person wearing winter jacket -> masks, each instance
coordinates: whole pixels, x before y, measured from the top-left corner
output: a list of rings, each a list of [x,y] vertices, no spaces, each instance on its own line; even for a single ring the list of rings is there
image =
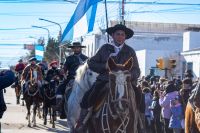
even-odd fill
[[[10,70],[6,70],[8,71],[4,71],[0,72],[0,119],[2,118],[3,114],[6,110],[7,108],[4,100],[3,93],[3,89],[4,89],[9,86],[15,81],[15,77],[14,73]]]
[[[180,97],[178,96],[176,97],[174,98],[176,99],[171,100],[170,105],[170,109],[172,113],[171,118],[170,116],[169,128],[173,129],[173,132],[176,133],[181,133],[182,125],[181,127],[181,122],[184,117],[183,114],[183,110],[182,106],[180,102]]]
[[[151,111],[152,116],[151,125],[152,133],[161,133],[162,131],[162,125],[160,120],[161,110],[161,106],[159,104],[159,92],[156,90],[155,89],[153,96],[152,102],[150,107],[149,108]]]
[[[150,129],[151,123],[151,118],[152,120],[151,111],[149,108],[149,106],[151,106],[152,101],[152,97],[150,89],[151,88],[145,87],[142,91],[144,95],[145,101],[145,121],[146,125],[145,123],[147,131],[149,132],[151,128]]]
[[[164,127],[165,133],[173,133],[173,130],[169,128],[169,122],[171,115],[170,105],[170,101],[175,98],[178,94],[178,92],[174,84],[170,83],[171,84],[168,84],[164,92],[165,93],[160,94],[159,105],[160,103],[161,109],[161,115],[164,120]]]

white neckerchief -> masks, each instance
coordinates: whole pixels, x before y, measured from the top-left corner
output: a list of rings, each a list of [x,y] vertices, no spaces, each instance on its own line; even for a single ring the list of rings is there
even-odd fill
[[[120,51],[124,45],[125,44],[119,45],[121,46],[116,46],[114,42],[112,41],[111,43],[107,43],[109,44],[113,46],[114,46],[115,53],[111,53],[110,57],[111,56],[116,56]]]

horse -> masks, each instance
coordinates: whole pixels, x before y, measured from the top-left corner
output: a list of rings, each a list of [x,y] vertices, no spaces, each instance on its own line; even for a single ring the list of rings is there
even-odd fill
[[[56,80],[51,80],[49,83],[44,85],[44,96],[43,107],[43,111],[44,125],[48,124],[47,123],[47,117],[48,111],[49,109],[50,117],[50,123],[52,123],[52,128],[55,128],[56,112],[56,108],[55,110],[56,106],[56,84],[57,84]]]
[[[77,121],[79,117],[81,108],[80,107],[80,103],[85,92],[91,88],[93,84],[96,80],[96,78],[98,75],[98,74],[90,70],[86,61],[83,65],[79,66],[79,67],[76,72],[76,76],[72,87],[72,91],[68,99],[68,102],[65,102],[65,108],[67,108],[70,110],[65,110],[67,116],[68,124],[69,127],[71,132],[72,132]]]
[[[119,133],[117,132],[126,133],[138,133],[138,125],[143,126],[143,124],[140,117],[140,114],[137,108],[134,89],[132,83],[130,70],[132,67],[133,61],[133,57],[128,60],[123,64],[116,64],[112,58],[109,58],[107,63],[110,71],[109,74],[109,81],[102,90],[107,90],[107,93],[105,93],[105,97],[100,99],[102,100],[97,102],[102,103],[100,104],[95,105],[91,118],[88,120],[87,125],[87,129],[89,133]]]
[[[30,72],[31,70],[30,75],[30,79],[31,80],[27,81],[27,87],[25,92],[24,93],[24,97],[26,105],[27,111],[27,115],[26,119],[28,119],[28,127],[31,127],[30,118],[31,113],[30,112],[31,105],[33,105],[33,115],[32,120],[34,128],[36,125],[36,111],[38,107],[39,109],[39,105],[42,101],[42,98],[41,98],[38,85],[37,80],[33,77],[37,77],[38,76],[33,76],[33,72],[31,69]]]
[[[194,88],[192,93],[188,101],[185,112],[185,133],[199,133],[200,131],[200,103],[199,105],[200,101],[200,82],[198,82],[195,88]],[[194,103],[196,102],[197,104]]]
[[[17,83],[15,86],[16,100],[16,104],[20,104],[20,96],[22,92],[21,89],[21,83],[20,78],[21,80],[21,74],[19,73],[17,73],[17,79],[16,77]]]

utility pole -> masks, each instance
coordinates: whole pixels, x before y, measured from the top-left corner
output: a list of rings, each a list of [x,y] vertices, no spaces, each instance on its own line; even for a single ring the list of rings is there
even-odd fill
[[[105,10],[106,22],[106,29],[108,29],[108,21],[107,8],[107,0],[105,0]],[[107,33],[107,37],[109,43],[109,35]]]
[[[124,4],[125,6],[125,0],[122,0],[122,5],[121,18],[121,24],[125,25],[124,14],[125,16],[125,9]]]
[[[50,33],[49,29],[44,27],[38,26],[33,25],[32,27],[34,28],[38,28],[46,30],[48,33],[48,42],[50,38]]]

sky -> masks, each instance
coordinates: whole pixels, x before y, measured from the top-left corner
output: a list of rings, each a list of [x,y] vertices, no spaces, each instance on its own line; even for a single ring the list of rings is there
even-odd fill
[[[63,32],[74,11],[76,6],[77,0],[70,0],[76,2],[74,3],[67,2],[60,0],[0,0],[0,60],[5,56],[10,56],[17,57],[15,52],[13,52],[12,48],[2,49],[4,44],[18,44],[20,48],[17,50],[19,51],[18,55],[23,55],[27,52],[21,51],[20,45],[25,44],[32,44],[37,41],[40,37],[44,37],[47,41],[48,35],[48,31],[40,28],[32,28],[33,25],[37,26],[41,26],[49,29],[51,37],[57,37],[60,29],[57,25],[47,22],[39,20],[39,18],[42,18],[56,22],[60,24]],[[126,0],[125,9],[125,20],[137,21],[146,22],[177,23],[192,24],[200,24],[200,0]],[[121,6],[119,4],[119,0],[107,0],[107,7],[108,16],[109,20],[120,20],[119,14]],[[105,14],[104,3],[100,2],[98,6],[95,26],[95,30],[99,28],[103,29],[106,27]],[[5,64],[9,64],[8,62]]]

